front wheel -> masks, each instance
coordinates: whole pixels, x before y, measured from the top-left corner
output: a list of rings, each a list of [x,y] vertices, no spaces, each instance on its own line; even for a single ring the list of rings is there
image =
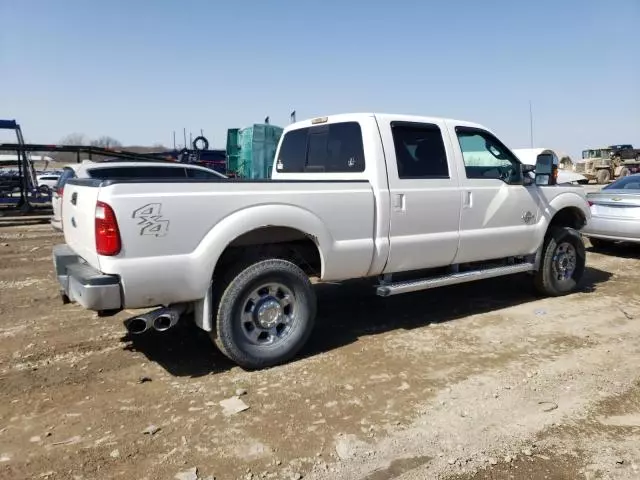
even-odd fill
[[[229,280],[220,298],[215,324],[216,328],[212,334],[213,341],[227,357],[242,367],[249,369],[265,368],[283,363],[295,356],[307,341],[313,329],[316,312],[316,300],[315,293],[307,275],[296,265],[288,261],[280,259],[268,259],[255,262],[243,268]]]
[[[598,184],[606,184],[610,181],[611,177],[610,171],[607,169],[600,169],[596,174],[596,180]]]
[[[581,236],[575,229],[564,227],[562,228],[554,228],[549,232],[545,242],[539,267],[535,277],[535,285],[539,292],[548,296],[561,296],[573,292],[578,286],[583,276],[585,268],[585,247]]]

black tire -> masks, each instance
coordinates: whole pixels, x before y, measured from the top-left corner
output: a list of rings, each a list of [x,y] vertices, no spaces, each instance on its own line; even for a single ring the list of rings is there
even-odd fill
[[[609,182],[611,177],[610,173],[608,169],[602,169],[597,171],[596,176],[596,180],[597,184],[605,184]]]
[[[264,260],[258,260],[237,269],[229,276],[229,280],[222,282],[224,290],[219,298],[215,328],[211,335],[214,342],[223,354],[242,367],[248,369],[265,368],[286,362],[296,355],[307,341],[313,329],[316,313],[316,296],[308,276],[296,265],[286,260],[272,258]],[[260,323],[258,316],[260,312],[265,312],[265,319],[275,322],[280,321],[283,323],[273,326],[266,326]],[[274,313],[276,319],[267,316]],[[278,286],[274,293],[273,286]],[[274,300],[279,306],[274,307]]]
[[[192,145],[193,149],[196,150],[201,151],[210,149],[209,148],[209,143],[207,139],[203,136],[198,136],[193,140]],[[202,145],[202,148],[198,148],[198,144],[200,141]]]
[[[626,167],[624,167],[620,170],[619,177],[625,177],[630,175],[631,174],[629,169]]]
[[[584,274],[586,256],[584,243],[578,231],[568,227],[553,227],[548,233],[545,241],[539,268],[535,276],[535,285],[538,291],[544,295],[555,297],[568,294],[576,290]],[[571,268],[571,252],[573,252],[573,265]]]
[[[613,243],[614,242],[606,240],[595,238],[591,238],[590,236],[589,240],[591,244],[591,246],[595,249],[605,249],[611,247]]]

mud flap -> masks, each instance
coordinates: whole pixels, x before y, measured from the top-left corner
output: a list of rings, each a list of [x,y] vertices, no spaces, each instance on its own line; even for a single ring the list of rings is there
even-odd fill
[[[203,330],[208,332],[212,332],[213,303],[213,293],[212,282],[207,291],[206,297],[194,303],[194,320],[196,325]]]

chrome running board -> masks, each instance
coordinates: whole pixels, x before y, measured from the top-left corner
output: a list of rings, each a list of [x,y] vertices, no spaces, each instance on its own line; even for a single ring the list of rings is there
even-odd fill
[[[535,267],[534,263],[522,263],[520,264],[496,267],[448,274],[440,276],[423,279],[384,284],[378,285],[376,291],[377,295],[383,297],[424,290],[440,287],[464,283],[472,281],[497,277],[526,272],[533,271]]]

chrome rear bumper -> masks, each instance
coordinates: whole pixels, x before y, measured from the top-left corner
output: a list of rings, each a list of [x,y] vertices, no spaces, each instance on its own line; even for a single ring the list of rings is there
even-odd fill
[[[86,263],[66,244],[53,246],[53,259],[55,272],[62,291],[70,301],[75,302],[90,310],[99,311],[110,311],[122,309],[122,290],[119,277],[114,275],[106,275]]]

